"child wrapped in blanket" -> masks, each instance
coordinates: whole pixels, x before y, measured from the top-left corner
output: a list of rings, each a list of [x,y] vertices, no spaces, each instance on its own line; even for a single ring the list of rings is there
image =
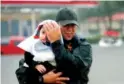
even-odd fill
[[[39,82],[40,76],[41,76],[46,73],[50,71],[51,70],[55,69],[56,67],[55,57],[53,52],[52,51],[50,46],[50,42],[48,40],[46,36],[46,34],[43,27],[43,24],[47,22],[56,22],[52,20],[46,20],[42,22],[41,22],[36,29],[35,33],[31,36],[26,39],[19,44],[18,47],[24,50],[25,50],[25,54],[24,55],[25,61],[24,66],[29,67],[27,75],[28,76],[27,79],[27,84],[38,84]],[[63,40],[61,36],[61,41],[63,44]]]

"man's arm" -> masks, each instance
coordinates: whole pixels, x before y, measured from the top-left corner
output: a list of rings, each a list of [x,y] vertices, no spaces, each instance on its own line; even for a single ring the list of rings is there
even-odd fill
[[[82,44],[76,48],[73,52],[74,53],[70,53],[67,49],[65,49],[64,45],[61,44],[60,41],[56,41],[52,43],[52,49],[54,53],[57,60],[68,60],[69,61],[74,65],[79,68],[83,68],[90,67],[91,63],[92,63],[92,59],[91,54],[92,54],[91,47],[89,44],[85,45]]]
[[[40,76],[38,80],[40,84],[49,83],[54,83],[65,84],[64,81],[68,81],[70,79],[67,77],[59,77],[63,74],[60,72],[54,73],[54,72],[52,69],[51,71],[45,74]],[[34,61],[32,62],[33,57],[34,57],[31,53],[27,52],[25,52],[25,58],[26,62],[30,67],[34,68],[37,63],[34,63]],[[33,76],[32,79],[34,78]]]
[[[79,68],[86,67],[84,68],[89,67],[90,67],[91,63],[92,63],[91,50],[91,46],[87,44],[88,45],[83,45],[83,44],[79,46],[79,47],[75,49],[73,54],[72,54],[67,50],[63,47],[65,46],[61,44],[59,40],[61,39],[61,32],[59,26],[55,21],[52,25],[52,23],[48,23],[44,24],[45,31],[48,39],[50,42],[52,46],[52,49],[55,55],[55,59],[60,60],[64,60],[62,59],[70,61],[72,64]]]

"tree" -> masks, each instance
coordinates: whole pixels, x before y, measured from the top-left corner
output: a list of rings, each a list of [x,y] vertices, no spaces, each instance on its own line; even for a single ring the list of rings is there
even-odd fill
[[[83,21],[84,20],[87,19],[91,17],[103,17],[107,16],[108,18],[108,24],[109,24],[108,28],[112,28],[112,15],[117,12],[122,11],[124,11],[124,2],[122,1],[99,1],[99,5],[97,7],[91,8],[79,9],[78,13],[79,11],[79,15]],[[99,19],[97,20],[98,22],[99,24]]]

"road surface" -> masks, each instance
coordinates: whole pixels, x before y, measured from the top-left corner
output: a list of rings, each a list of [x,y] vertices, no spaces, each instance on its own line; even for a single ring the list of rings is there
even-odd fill
[[[89,72],[89,76],[90,80],[88,84],[124,84],[124,45],[120,47],[101,48],[99,46],[95,45],[91,46],[93,47],[93,62],[90,73]],[[2,84],[18,84],[18,82],[15,75],[15,71],[18,66],[18,62],[22,57],[23,59],[23,55],[12,55],[8,56],[2,56],[1,59],[1,78]]]

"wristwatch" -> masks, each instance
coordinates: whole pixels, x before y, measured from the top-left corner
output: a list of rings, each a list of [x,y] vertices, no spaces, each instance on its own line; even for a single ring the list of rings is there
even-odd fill
[[[44,82],[43,81],[43,77],[41,76],[39,76],[39,84],[43,84]]]

